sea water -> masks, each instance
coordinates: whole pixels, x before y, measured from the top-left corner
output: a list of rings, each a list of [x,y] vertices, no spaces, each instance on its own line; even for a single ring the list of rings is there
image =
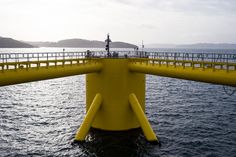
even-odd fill
[[[154,131],[161,142],[161,146],[151,144],[146,141],[140,129],[124,132],[117,132],[115,133],[92,130],[87,137],[86,142],[78,144],[73,142],[74,136],[85,115],[85,75],[74,76],[9,86],[0,87],[0,156],[77,156],[88,157],[92,156],[107,157],[118,157],[143,156],[147,157],[156,156],[224,156],[234,157],[236,154],[236,94],[230,96],[226,92],[230,93],[236,88],[225,87],[225,91],[222,85],[216,85],[163,77],[147,75],[146,80],[146,114],[151,124]],[[32,49],[0,49],[0,53],[7,52],[61,52],[63,48],[36,48]],[[85,51],[88,49],[74,49],[66,48],[65,51]],[[194,52],[202,52],[202,50],[194,50]],[[174,49],[165,51],[179,51]]]

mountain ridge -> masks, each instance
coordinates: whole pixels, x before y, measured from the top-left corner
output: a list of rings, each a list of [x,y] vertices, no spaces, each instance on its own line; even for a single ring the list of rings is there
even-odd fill
[[[11,38],[1,37],[0,38],[0,48],[31,48],[35,47],[31,45],[17,40]]]
[[[25,48],[44,47],[60,47],[87,48],[105,48],[106,43],[102,41],[94,40],[89,40],[76,38],[60,40],[56,42],[45,41],[47,42],[42,41],[38,42],[26,41],[20,41],[10,38],[4,37],[0,37],[0,48]],[[115,42],[111,42],[110,45],[111,48],[136,48],[139,46],[136,46],[136,45],[124,42],[117,41]]]
[[[19,41],[11,38],[3,37],[0,36],[0,48],[24,48],[45,47],[64,47],[85,48],[104,48],[106,44],[104,41],[93,40],[89,40],[76,38],[60,40],[56,42],[52,42],[48,41],[44,42],[44,41],[35,42],[29,41]],[[145,47],[148,48],[165,48],[194,49],[236,49],[236,44],[230,43],[206,43],[186,44],[157,44],[153,43],[155,44],[146,44]],[[136,48],[139,46],[132,44],[120,41],[110,42],[110,47],[113,48]]]
[[[105,42],[96,40],[90,40],[75,38],[71,39],[68,39],[60,40],[56,42],[33,42],[27,41],[25,42],[34,46],[43,47],[66,47],[83,48],[104,48],[106,44]],[[111,42],[110,45],[111,48],[136,48],[139,47],[133,44],[128,43],[124,42],[116,41],[115,42]]]

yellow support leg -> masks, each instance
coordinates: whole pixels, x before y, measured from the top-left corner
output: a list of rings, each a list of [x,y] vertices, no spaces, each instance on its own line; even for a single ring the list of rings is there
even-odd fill
[[[129,95],[129,100],[131,107],[137,118],[140,124],[144,134],[146,138],[149,142],[157,142],[158,144],[158,140],[153,130],[152,129],[150,124],[142,109],[140,104],[135,94],[133,93]]]
[[[90,107],[85,117],[85,118],[77,132],[75,138],[76,141],[84,141],[87,134],[92,124],[97,112],[99,109],[101,105],[102,101],[102,97],[100,93],[98,93],[94,98]]]

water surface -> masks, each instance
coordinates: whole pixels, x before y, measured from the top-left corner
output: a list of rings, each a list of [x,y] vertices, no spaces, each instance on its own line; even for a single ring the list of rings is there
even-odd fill
[[[234,157],[236,153],[236,94],[230,96],[225,93],[222,86],[183,80],[147,75],[146,88],[146,114],[155,132],[158,136],[161,142],[161,146],[149,144],[144,137],[140,129],[126,132],[117,132],[115,133],[92,130],[87,138],[85,143],[77,144],[72,143],[75,134],[85,115],[85,75],[80,76],[75,76],[10,86],[0,87],[0,156],[81,156],[85,157],[94,156],[120,157],[131,156],[204,156],[225,156]],[[225,89],[229,92],[234,89],[228,87]]]

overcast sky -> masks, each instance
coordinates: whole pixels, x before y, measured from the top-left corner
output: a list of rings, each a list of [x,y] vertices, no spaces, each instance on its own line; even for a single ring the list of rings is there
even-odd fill
[[[206,42],[219,43],[236,43],[236,0],[0,0],[0,36],[5,37],[10,37],[18,40],[35,41],[54,41],[71,38],[80,38],[92,40],[104,40],[109,32],[113,41],[124,41],[139,44],[143,39],[145,43],[169,43],[178,44]]]

